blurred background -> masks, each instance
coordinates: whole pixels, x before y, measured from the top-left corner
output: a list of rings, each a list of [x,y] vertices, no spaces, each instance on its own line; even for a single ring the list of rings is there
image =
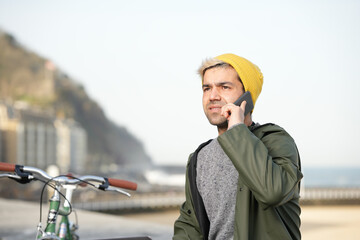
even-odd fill
[[[301,154],[304,177],[302,184],[302,205],[324,204],[329,205],[349,204],[358,206],[360,197],[360,124],[360,75],[360,2],[355,0],[335,1],[220,1],[106,1],[82,0],[74,1],[16,0],[12,1],[0,0],[0,161],[34,166],[44,169],[56,165],[60,173],[97,174],[122,178],[139,182],[139,192],[130,200],[133,206],[129,209],[120,204],[114,209],[93,209],[83,202],[119,201],[118,196],[108,195],[102,196],[82,190],[75,197],[79,208],[100,211],[127,213],[153,209],[176,209],[184,199],[185,166],[189,155],[200,143],[217,136],[217,129],[210,125],[203,113],[201,102],[201,81],[196,71],[204,59],[226,53],[234,53],[250,60],[260,67],[264,75],[264,87],[254,109],[253,120],[260,123],[273,122],[285,128],[294,138]],[[37,192],[41,186],[25,187],[16,185],[12,191],[7,184],[0,184],[1,197],[32,200],[38,199]],[[139,199],[148,199],[147,204]]]

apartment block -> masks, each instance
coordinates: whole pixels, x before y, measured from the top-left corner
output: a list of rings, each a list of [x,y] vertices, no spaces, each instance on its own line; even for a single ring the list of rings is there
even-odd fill
[[[0,145],[0,157],[1,161],[6,162],[37,167],[45,170],[49,165],[55,165],[59,167],[61,173],[66,173],[70,171],[80,173],[86,163],[87,153],[87,135],[85,131],[79,124],[72,120],[67,119],[63,120],[56,119],[53,114],[38,110],[30,107],[23,103],[9,104],[0,101],[0,128],[1,132]]]

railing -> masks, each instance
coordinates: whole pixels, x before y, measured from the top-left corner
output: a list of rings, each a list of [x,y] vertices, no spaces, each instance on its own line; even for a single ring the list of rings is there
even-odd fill
[[[74,208],[96,211],[121,211],[134,210],[155,209],[178,208],[185,200],[185,194],[182,192],[176,192],[171,194],[167,193],[136,194],[130,199],[125,198],[113,199],[107,199],[106,201],[96,200],[78,203],[74,203]],[[358,188],[310,188],[302,189],[300,201],[301,204],[360,204],[360,187]]]
[[[360,187],[354,188],[356,187],[352,188],[306,188],[301,190],[301,202],[305,204],[318,203],[329,204],[334,203],[351,204],[355,203],[360,204]]]
[[[156,209],[175,208],[180,206],[185,200],[185,196],[183,192],[173,193],[169,194],[165,193],[142,194],[136,195],[134,194],[131,199],[122,198],[110,200],[102,201],[93,201],[73,203],[74,208],[96,211],[105,211],[128,210]]]

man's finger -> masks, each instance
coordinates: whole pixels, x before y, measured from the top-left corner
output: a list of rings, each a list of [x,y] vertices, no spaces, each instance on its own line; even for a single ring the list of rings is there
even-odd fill
[[[224,105],[221,110],[221,115],[222,115],[226,118],[231,114],[230,110],[228,106],[229,105]]]

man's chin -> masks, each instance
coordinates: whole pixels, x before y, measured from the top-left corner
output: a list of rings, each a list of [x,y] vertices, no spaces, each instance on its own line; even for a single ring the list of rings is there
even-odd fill
[[[218,127],[219,128],[226,128],[227,130],[228,125],[228,121],[226,120],[224,121],[210,121],[210,124]]]

